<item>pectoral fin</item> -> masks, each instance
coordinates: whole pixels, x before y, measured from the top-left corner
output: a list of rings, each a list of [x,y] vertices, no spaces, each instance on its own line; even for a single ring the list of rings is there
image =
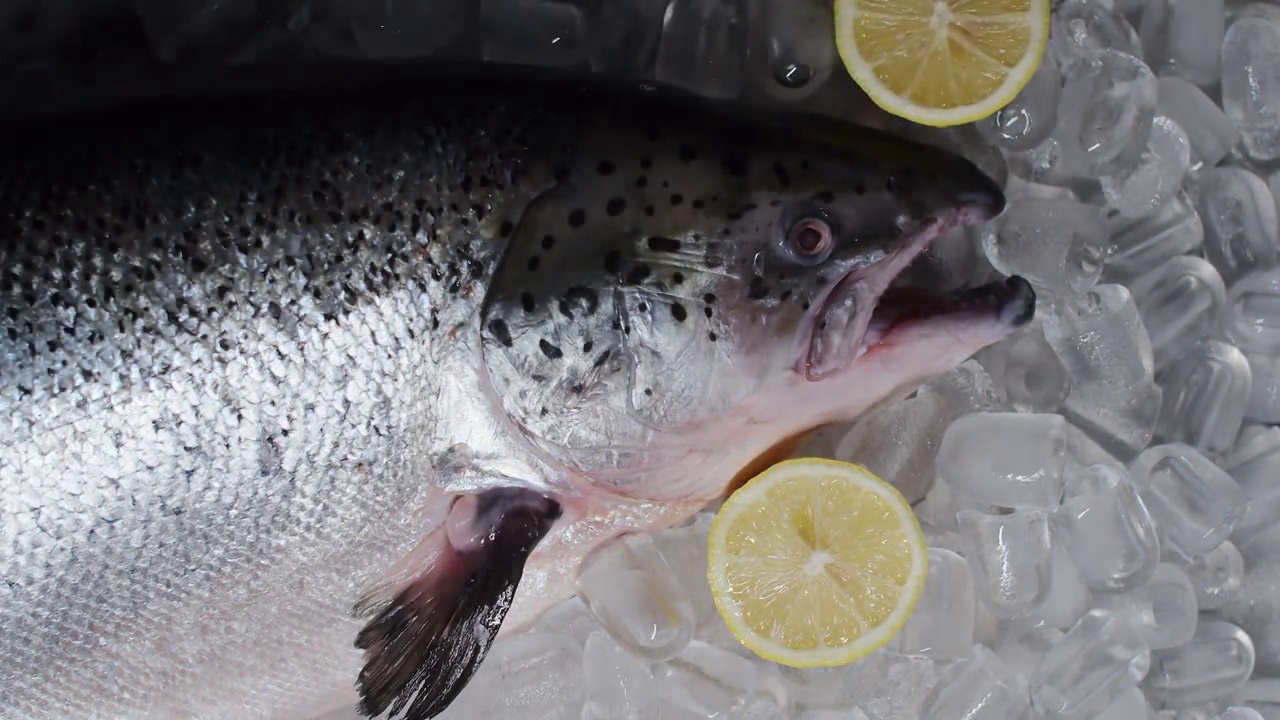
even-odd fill
[[[563,512],[557,501],[525,489],[505,488],[456,498],[442,534],[445,545],[437,563],[427,572],[411,581],[358,635],[355,646],[365,651],[366,661],[358,680],[362,714],[372,717],[384,714],[409,720],[428,720],[443,712],[467,684],[484,659],[510,607],[528,557]]]

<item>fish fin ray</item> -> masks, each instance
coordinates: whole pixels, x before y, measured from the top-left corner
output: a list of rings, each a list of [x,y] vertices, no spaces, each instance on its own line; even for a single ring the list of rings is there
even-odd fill
[[[355,645],[366,652],[366,662],[359,675],[360,712],[369,718],[383,715],[410,720],[430,720],[444,711],[458,696],[482,664],[513,601],[527,558],[562,512],[557,502],[539,496],[531,503],[529,491],[505,489],[482,493],[476,522],[488,529],[484,541],[462,548],[447,545],[435,566],[403,589],[358,634]],[[489,493],[517,494],[518,500],[496,510],[483,497]]]

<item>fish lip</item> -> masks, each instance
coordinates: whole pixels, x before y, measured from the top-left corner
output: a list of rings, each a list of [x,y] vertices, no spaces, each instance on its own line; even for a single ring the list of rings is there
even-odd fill
[[[906,231],[907,242],[895,253],[871,266],[851,271],[829,285],[811,307],[805,318],[805,333],[802,347],[804,351],[798,363],[807,380],[813,382],[821,380],[844,369],[855,359],[872,316],[883,294],[903,271],[935,242],[957,225],[985,221],[989,208],[977,205],[967,205],[942,211]],[[852,329],[852,333],[846,332],[835,363],[818,363],[816,346],[822,322],[831,315],[835,304],[852,297],[856,305],[855,315],[846,327]]]

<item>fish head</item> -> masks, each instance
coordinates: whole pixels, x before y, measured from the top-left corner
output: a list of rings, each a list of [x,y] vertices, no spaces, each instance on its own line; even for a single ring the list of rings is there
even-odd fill
[[[1003,192],[992,180],[961,156],[867,130],[800,139],[787,130],[751,134],[685,129],[674,133],[620,138],[614,130],[583,138],[578,156],[554,187],[531,204],[520,219],[482,311],[484,358],[496,401],[532,443],[552,459],[621,493],[652,498],[688,495],[699,478],[670,479],[673,474],[697,474],[691,458],[717,453],[730,444],[748,455],[794,433],[857,414],[892,393],[946,370],[1027,320],[1035,305],[1029,285],[1017,279],[951,298],[908,296],[886,303],[893,282],[925,249],[957,226],[981,224],[1003,210]]]

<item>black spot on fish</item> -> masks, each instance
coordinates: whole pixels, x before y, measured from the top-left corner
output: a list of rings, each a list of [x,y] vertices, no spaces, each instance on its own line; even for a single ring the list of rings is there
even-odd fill
[[[675,193],[670,196],[670,204],[673,206],[677,206],[682,204],[684,199],[682,194],[678,193]]]
[[[593,290],[587,287],[581,286],[572,286],[567,290],[566,297],[571,300],[580,301],[584,304],[585,310],[588,315],[594,314],[597,310],[599,306],[599,299],[597,293]]]
[[[597,167],[597,172],[603,176],[611,176],[616,170],[616,165],[613,161],[605,160],[599,163]]]
[[[679,322],[684,322],[687,317],[687,311],[683,305],[677,302],[671,306],[671,313],[674,319]]]
[[[654,252],[673,253],[679,252],[681,248],[681,244],[678,239],[656,236],[648,238],[647,243],[650,250]]]
[[[718,338],[717,334],[713,331],[709,331],[708,334],[708,338],[710,342],[717,342]]]
[[[510,236],[514,229],[514,225],[511,221],[507,220],[502,222],[499,228],[499,236],[502,238],[506,238]]]
[[[648,156],[642,156],[639,163],[641,168],[645,170],[649,170],[652,166],[653,162],[652,158]]]
[[[599,368],[605,364],[608,360],[610,356],[610,350],[606,349],[604,352],[599,355],[593,363],[593,368]]]
[[[825,204],[829,204],[835,202],[835,195],[830,191],[823,191],[817,193],[812,196],[812,200],[818,203]]]
[[[581,383],[576,383],[570,388],[574,394],[581,394],[584,390],[584,385]]]
[[[604,268],[606,272],[612,275],[616,275],[621,272],[622,262],[621,251],[615,249],[607,252],[604,257]]]
[[[895,187],[896,182],[894,177],[891,175],[885,178],[884,184],[885,190],[889,192],[893,192]]]
[[[647,313],[649,309],[649,305],[646,302],[642,301],[637,305],[637,311],[641,313]]]
[[[866,190],[865,185],[860,182],[855,183],[853,190],[856,195],[861,195],[865,194]]]
[[[713,305],[716,301],[716,296],[712,293],[706,293],[704,296],[704,302],[708,305]]]
[[[462,179],[460,184],[461,190],[465,193],[469,194],[472,190],[473,186],[473,181],[470,175],[466,174]]]
[[[672,283],[677,286],[682,284],[685,278],[681,272],[677,271],[672,274]]]
[[[553,235],[547,234],[541,240],[541,248],[550,250],[555,244],[555,239]]]
[[[648,184],[648,180],[647,176],[639,176],[634,183],[637,188],[645,188]]]
[[[765,299],[768,295],[768,288],[764,280],[761,276],[755,275],[748,287],[748,298],[754,300]]]
[[[647,216],[653,216],[655,213],[655,209],[653,205],[648,205],[643,208],[643,213]]]
[[[568,216],[568,223],[571,228],[580,228],[585,222],[585,211],[579,208],[571,210]]]
[[[558,308],[561,314],[567,319],[572,320],[573,318],[572,310],[567,298],[561,298],[558,302]]]
[[[690,145],[681,145],[678,150],[679,158],[686,162],[690,162],[696,159],[697,155],[695,148]]]
[[[590,353],[593,349],[594,345],[592,341],[588,340],[582,346],[582,353],[586,354]]]
[[[644,395],[648,397],[652,397],[654,392],[652,388],[645,388],[643,391]]]
[[[713,308],[710,306],[704,306],[704,314],[706,318],[710,319],[713,315]]]
[[[545,339],[539,339],[539,347],[542,353],[549,359],[555,360],[563,357],[563,353],[560,348],[552,344]]]
[[[506,322],[499,318],[490,321],[489,326],[489,330],[502,345],[509,348],[513,346],[513,341]]]
[[[641,283],[650,276],[651,271],[649,265],[642,263],[638,263],[630,268],[625,279],[625,283],[629,285],[637,285]]]
[[[781,187],[785,189],[790,187],[790,179],[785,167],[780,161],[775,161],[772,166],[773,172]]]
[[[748,173],[748,163],[745,156],[737,151],[729,151],[722,157],[721,164],[722,168],[727,174],[737,177],[745,177]]]
[[[563,182],[569,178],[571,174],[571,170],[568,165],[562,165],[557,165],[553,170],[553,178],[558,182]]]
[[[606,211],[607,215],[614,217],[618,216],[625,210],[626,202],[622,197],[614,197],[609,200],[606,205]]]
[[[788,289],[783,292],[780,296],[780,300],[785,302],[787,300],[792,296],[792,290]]]
[[[527,269],[531,272],[536,272],[540,265],[540,257],[535,255],[530,257],[527,263]]]
[[[694,200],[691,206],[696,209],[703,209],[706,203],[703,199],[699,198]]]
[[[535,300],[532,293],[526,291],[521,293],[521,302],[523,310],[527,313],[533,313],[536,307]]]

